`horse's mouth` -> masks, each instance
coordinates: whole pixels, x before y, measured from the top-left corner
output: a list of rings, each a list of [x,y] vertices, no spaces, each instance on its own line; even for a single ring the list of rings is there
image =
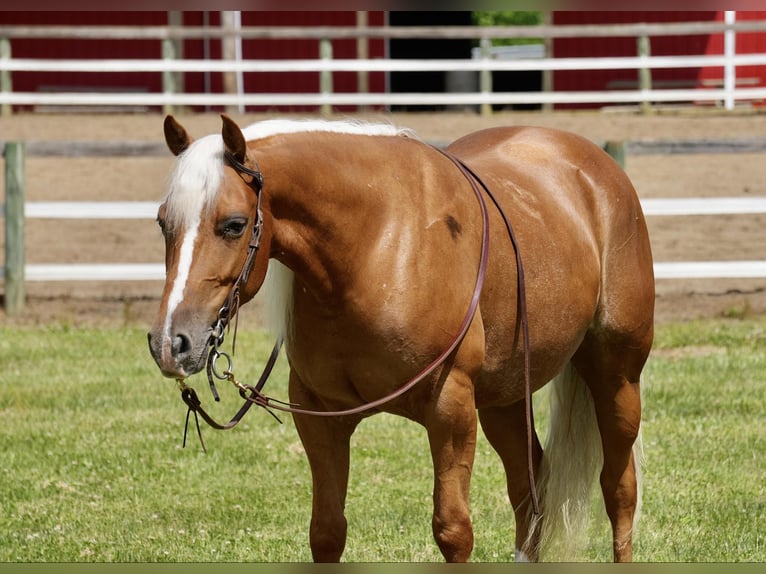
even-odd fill
[[[204,338],[204,343],[191,344],[190,337],[186,339],[186,347],[175,348],[170,340],[159,338],[155,339],[150,332],[149,337],[149,346],[151,354],[164,377],[175,379],[185,379],[203,370],[207,359],[209,346],[209,337]]]
[[[197,357],[193,360],[186,360],[182,366],[187,377],[199,373],[205,368],[208,352],[208,347],[207,345],[199,351]]]

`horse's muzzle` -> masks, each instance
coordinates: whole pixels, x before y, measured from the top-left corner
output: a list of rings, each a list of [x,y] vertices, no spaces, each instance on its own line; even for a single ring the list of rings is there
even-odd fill
[[[185,333],[179,332],[170,335],[149,331],[148,336],[148,343],[151,354],[162,373],[167,378],[182,379],[201,371],[205,363],[207,347],[206,341],[201,345],[194,345],[192,337]]]

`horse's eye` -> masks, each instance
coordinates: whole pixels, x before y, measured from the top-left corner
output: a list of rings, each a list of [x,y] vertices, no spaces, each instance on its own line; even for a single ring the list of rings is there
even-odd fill
[[[236,239],[242,236],[246,229],[248,222],[247,218],[235,217],[236,218],[231,218],[224,221],[219,225],[219,232],[225,239]]]
[[[159,226],[163,236],[167,235],[166,225],[165,220],[159,217],[156,219],[158,226]]]

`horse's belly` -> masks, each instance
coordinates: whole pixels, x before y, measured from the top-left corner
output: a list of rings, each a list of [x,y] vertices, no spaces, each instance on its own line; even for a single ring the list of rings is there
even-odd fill
[[[492,351],[502,344],[498,342],[487,346],[487,357],[483,368],[475,384],[475,398],[477,408],[512,404],[523,399],[525,391],[524,352],[517,347],[510,354],[504,350]],[[560,372],[574,354],[582,340],[585,328],[563,332],[561,336],[542,339],[540,331],[530,353],[530,381],[532,392],[542,388]],[[510,334],[503,343],[507,343],[514,336]]]
[[[557,375],[577,350],[596,313],[600,291],[600,266],[596,255],[577,248],[551,246],[535,249],[535,255],[525,258],[525,285],[527,318],[530,346],[531,383],[534,390],[539,389]],[[525,380],[524,370],[525,354],[515,278],[506,274],[498,280],[511,285],[510,291],[495,287],[492,291],[496,296],[481,301],[485,335],[485,358],[481,374],[476,383],[477,406],[511,403],[523,399]]]

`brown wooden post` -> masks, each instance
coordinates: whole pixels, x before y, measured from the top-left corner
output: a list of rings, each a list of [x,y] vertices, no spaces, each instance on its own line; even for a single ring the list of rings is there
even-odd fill
[[[177,92],[176,80],[177,76],[173,71],[164,71],[162,77],[163,93],[167,96],[171,96]],[[176,59],[175,47],[176,45],[173,39],[163,39],[162,44],[162,50],[163,60],[169,63]],[[175,111],[173,104],[167,103],[163,105],[163,114],[173,114]]]
[[[638,73],[639,79],[639,89],[643,92],[652,90],[652,73],[650,68],[640,68]],[[638,56],[647,58],[651,56],[650,40],[648,36],[644,35],[637,38],[637,48]],[[640,102],[640,112],[646,114],[652,112],[652,106],[651,101],[645,100]]]
[[[621,140],[617,141],[611,140],[604,143],[604,149],[624,170],[626,165],[625,150],[625,143]]]
[[[6,188],[5,209],[5,253],[4,286],[5,291],[4,302],[6,313],[10,316],[16,315],[23,310],[25,297],[24,280],[25,251],[24,240],[25,168],[25,146],[23,142],[7,142],[5,146],[4,154],[5,158],[5,184]]]
[[[542,92],[546,94],[554,92],[554,70],[547,69],[542,71]],[[544,46],[544,58],[554,58],[554,39],[549,36],[545,36],[543,40]],[[543,24],[547,27],[553,25],[553,13],[550,11],[543,11]],[[548,102],[542,104],[542,110],[547,112],[554,111],[554,104]]]
[[[333,76],[331,71],[323,69],[320,73],[320,90],[321,94],[331,96],[333,92]],[[319,45],[319,56],[322,61],[329,62],[333,59],[333,48],[332,39],[328,38],[321,38]],[[332,115],[332,105],[327,103],[320,104],[320,114],[325,117]]]
[[[369,38],[360,35],[356,40],[356,46],[357,52],[356,57],[360,60],[367,60],[369,57]],[[357,93],[364,94],[369,93],[369,73],[365,71],[359,71],[357,74]],[[358,29],[364,29],[368,27],[368,11],[356,11],[356,24]],[[357,106],[357,111],[364,112],[369,110],[368,106],[364,105]]]
[[[493,87],[492,70],[484,68],[480,72],[479,76],[480,92],[488,95],[492,93]],[[482,59],[491,60],[491,39],[483,36],[480,40],[480,49]],[[492,116],[492,105],[487,102],[483,102],[480,107],[480,116]]]
[[[223,11],[221,14],[221,25],[224,35],[222,38],[222,60],[232,62],[236,61],[236,48],[237,38],[234,32],[236,28],[236,14],[232,11]],[[227,94],[238,94],[237,77],[236,72],[223,72],[223,91]],[[227,105],[226,108],[227,113],[237,113],[239,109],[237,105]]]
[[[0,93],[12,93],[12,79],[11,72],[7,70],[0,71]],[[0,38],[0,59],[7,60],[11,59],[11,46],[10,39],[6,38]],[[0,116],[8,116],[12,114],[12,105],[5,103],[0,106]]]

